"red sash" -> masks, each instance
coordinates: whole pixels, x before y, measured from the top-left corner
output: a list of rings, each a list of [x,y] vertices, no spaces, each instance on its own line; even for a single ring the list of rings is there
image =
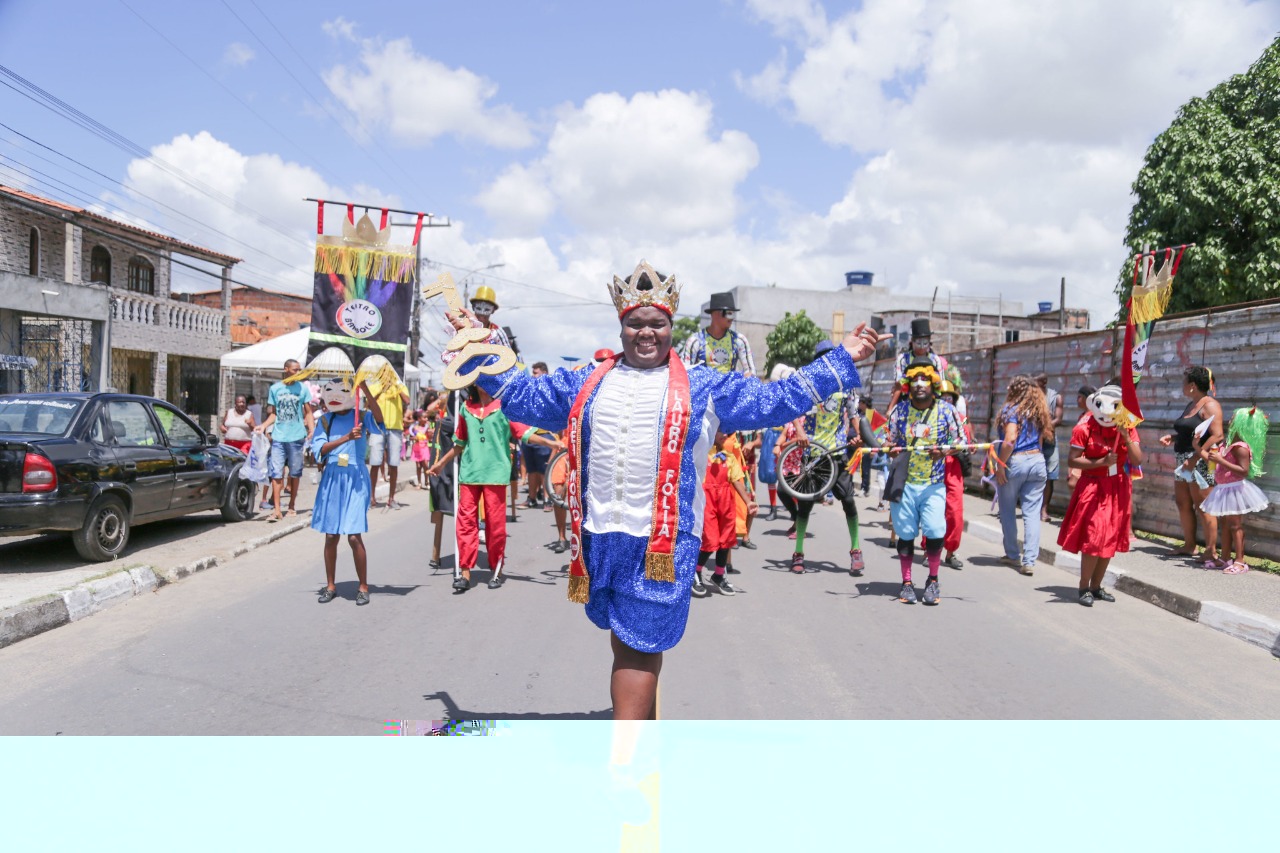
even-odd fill
[[[674,582],[674,543],[678,527],[680,468],[689,427],[690,395],[686,369],[673,350],[669,356],[669,375],[664,418],[660,440],[658,475],[655,483],[651,532],[646,553],[645,575],[648,580]],[[582,414],[587,401],[606,373],[621,361],[623,354],[619,353],[598,365],[587,379],[572,406],[568,422],[570,476],[567,485],[567,500],[571,523],[570,553],[571,558],[568,599],[577,603],[586,603],[589,598],[589,578],[582,555],[581,525],[583,516],[582,499]]]

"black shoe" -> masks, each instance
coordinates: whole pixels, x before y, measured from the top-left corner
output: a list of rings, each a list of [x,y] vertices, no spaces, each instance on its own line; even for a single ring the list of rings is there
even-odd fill
[[[441,567],[441,561],[439,560],[433,559],[429,561],[429,568],[433,571],[438,571]]]
[[[1095,601],[1099,600],[1107,602],[1114,602],[1116,599],[1111,593],[1103,589],[1095,589],[1089,591]]]
[[[563,553],[568,550],[568,542],[565,540],[559,540],[551,544],[550,548],[554,553],[559,554]]]
[[[777,520],[777,506],[771,506],[768,514],[764,520],[770,522]]]
[[[730,583],[725,575],[713,575],[711,580],[713,585],[722,595],[731,596],[735,595],[737,592],[736,588]]]
[[[741,541],[741,547],[750,550],[755,550],[759,547],[755,543],[750,540],[745,539]]]
[[[1095,599],[1089,590],[1080,591],[1078,600],[1081,605],[1088,607],[1092,607]]]
[[[502,586],[505,580],[505,576],[500,574],[496,574],[492,577],[491,577],[487,584],[487,589],[497,589]]]
[[[730,564],[726,568],[726,573],[731,574],[740,574],[740,570],[738,570]]]
[[[336,596],[336,591],[325,586],[319,593],[318,602],[323,604],[331,601],[338,596]]]
[[[363,605],[367,605],[370,601],[368,591],[357,591],[355,602],[358,606]]]
[[[453,581],[453,589],[460,591],[466,591],[470,586],[469,582],[466,578],[459,576]]]
[[[701,598],[708,596],[708,589],[704,583],[701,572],[697,572],[691,588],[691,592],[692,596]]]

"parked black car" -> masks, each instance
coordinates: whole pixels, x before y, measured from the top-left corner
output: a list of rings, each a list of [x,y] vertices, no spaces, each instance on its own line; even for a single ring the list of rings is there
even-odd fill
[[[242,521],[254,513],[254,483],[238,477],[246,455],[208,434],[168,402],[149,397],[111,393],[0,394],[0,537],[70,530],[77,551],[87,560],[109,561],[123,554],[133,525],[219,508],[225,520]]]

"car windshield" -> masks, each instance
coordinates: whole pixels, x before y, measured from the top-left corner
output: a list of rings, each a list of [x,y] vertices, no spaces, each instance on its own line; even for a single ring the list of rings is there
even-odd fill
[[[74,400],[42,397],[0,396],[0,434],[7,433],[39,434],[53,436],[60,436],[65,434],[83,404],[82,400]]]

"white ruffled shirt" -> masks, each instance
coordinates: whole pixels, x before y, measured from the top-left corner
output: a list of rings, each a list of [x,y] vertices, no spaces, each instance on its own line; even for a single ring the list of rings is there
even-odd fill
[[[606,374],[596,394],[590,418],[591,440],[588,456],[585,528],[592,533],[620,532],[646,538],[650,535],[662,416],[669,371],[668,365],[642,370],[620,364]],[[703,481],[707,456],[719,424],[713,404],[709,402],[699,437],[693,448],[692,459],[695,467],[694,512],[694,535],[701,536],[704,504]]]

